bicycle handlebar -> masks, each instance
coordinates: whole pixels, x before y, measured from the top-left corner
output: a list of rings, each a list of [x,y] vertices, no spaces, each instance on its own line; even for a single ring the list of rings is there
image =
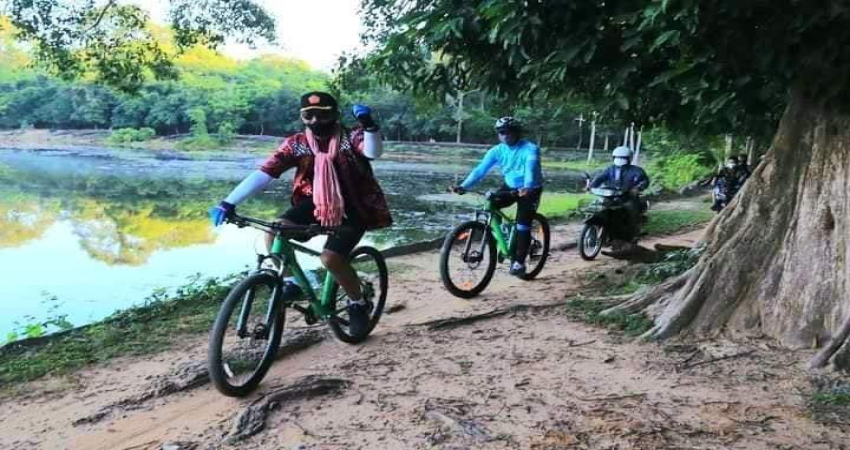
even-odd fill
[[[270,231],[279,234],[307,235],[312,236],[323,234],[332,234],[336,232],[336,228],[322,226],[317,224],[305,225],[297,225],[285,224],[274,222],[269,222],[262,220],[231,213],[226,219],[226,223],[231,223],[241,228],[248,226],[266,231]]]

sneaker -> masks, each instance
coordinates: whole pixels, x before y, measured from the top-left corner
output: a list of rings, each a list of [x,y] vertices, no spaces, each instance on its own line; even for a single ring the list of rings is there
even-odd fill
[[[357,338],[362,337],[368,332],[370,321],[369,313],[371,310],[371,306],[366,300],[362,300],[355,302],[350,300],[346,308],[348,315],[349,326],[348,327],[350,336]]]
[[[510,267],[509,272],[512,275],[517,276],[521,276],[525,275],[526,271],[525,265],[519,262],[514,261]]]

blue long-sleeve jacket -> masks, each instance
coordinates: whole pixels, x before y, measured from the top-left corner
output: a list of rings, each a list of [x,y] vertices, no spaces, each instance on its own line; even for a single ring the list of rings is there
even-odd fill
[[[591,187],[597,188],[603,185],[627,191],[636,188],[640,191],[644,190],[649,186],[650,182],[649,178],[641,167],[628,164],[624,166],[611,165],[593,179],[591,183]]]
[[[540,151],[538,146],[532,142],[523,139],[518,141],[515,145],[511,146],[501,143],[488,150],[481,162],[468,176],[461,185],[465,189],[469,189],[484,177],[494,165],[498,165],[503,175],[505,184],[512,189],[518,189],[523,188],[528,189],[542,187],[542,173],[540,159]]]

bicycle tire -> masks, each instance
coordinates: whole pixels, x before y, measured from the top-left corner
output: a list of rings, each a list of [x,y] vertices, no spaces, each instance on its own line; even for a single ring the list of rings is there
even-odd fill
[[[349,256],[349,260],[360,278],[363,286],[363,274],[357,270],[359,257],[361,262],[368,258],[372,259],[375,265],[374,269],[377,273],[377,278],[371,277],[372,290],[374,289],[376,280],[380,290],[373,299],[373,307],[370,313],[369,325],[366,332],[361,336],[353,336],[347,332],[345,323],[341,322],[340,317],[333,317],[329,322],[329,326],[336,337],[345,343],[356,344],[364,341],[375,328],[381,317],[385,306],[388,290],[388,271],[384,257],[376,248],[366,246],[355,248]],[[335,282],[331,292],[332,298],[338,299],[339,284]]]
[[[542,231],[543,242],[541,244],[540,254],[536,264],[532,270],[521,276],[521,279],[528,281],[532,280],[540,274],[544,267],[549,255],[551,236],[548,220],[542,215],[536,212],[532,218],[531,229],[534,230],[538,224]],[[526,263],[531,262],[533,256],[530,248]],[[530,244],[532,247],[535,243],[534,239]]]
[[[253,391],[263,379],[275,358],[281,339],[285,322],[285,309],[282,304],[281,297],[281,282],[276,276],[266,272],[259,272],[250,275],[235,286],[224,300],[211,330],[208,351],[208,369],[211,380],[216,389],[224,395],[234,397],[242,397]],[[268,331],[268,337],[259,362],[251,374],[244,382],[236,384],[231,381],[231,368],[225,366],[225,337],[230,327],[234,312],[238,315],[241,311],[243,301],[250,290],[258,288],[263,285],[271,290],[272,314],[273,319],[272,324]],[[264,308],[261,312],[264,316],[268,310]],[[237,336],[234,328],[232,333]]]
[[[483,223],[475,221],[469,221],[459,225],[448,234],[441,248],[439,266],[442,283],[449,292],[456,297],[468,299],[477,296],[487,287],[491,280],[495,271],[497,255],[495,242]],[[477,231],[483,239],[488,239],[486,244],[488,255],[485,262],[483,254],[481,262],[485,263],[483,278],[476,284],[474,283],[470,286],[459,286],[450,274],[450,261],[452,257],[452,250],[456,241],[465,237],[464,234],[474,240]],[[468,262],[457,257],[457,260],[468,266]]]

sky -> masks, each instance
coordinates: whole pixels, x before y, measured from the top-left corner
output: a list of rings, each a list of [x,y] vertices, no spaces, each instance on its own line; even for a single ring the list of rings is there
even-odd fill
[[[278,41],[276,47],[262,46],[256,49],[251,49],[244,45],[228,44],[221,49],[226,55],[240,59],[246,59],[266,53],[279,53],[307,61],[313,68],[328,71],[335,66],[338,57],[342,52],[361,48],[359,37],[361,29],[361,22],[358,14],[359,0],[257,0],[261,5],[276,18]],[[168,0],[132,0],[150,12],[153,21],[163,24],[167,22]]]

